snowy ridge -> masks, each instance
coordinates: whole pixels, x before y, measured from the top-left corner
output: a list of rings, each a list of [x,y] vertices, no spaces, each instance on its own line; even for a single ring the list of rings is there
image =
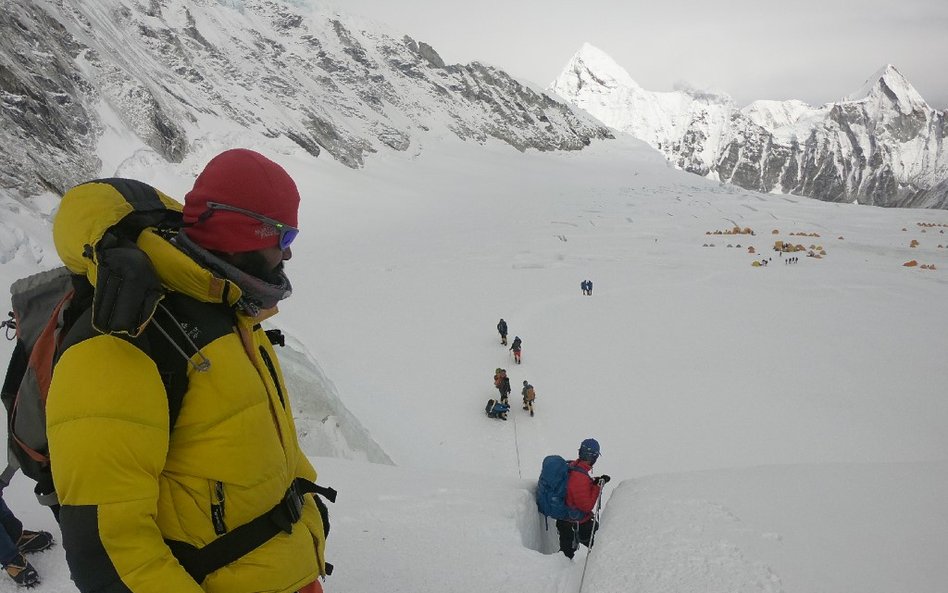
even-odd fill
[[[62,192],[83,179],[112,174],[96,154],[107,128],[131,137],[167,162],[181,162],[211,128],[243,129],[270,138],[285,138],[313,157],[324,151],[349,167],[359,167],[373,154],[388,151],[421,151],[425,141],[448,135],[479,143],[498,141],[522,150],[577,150],[612,134],[597,121],[508,76],[503,70],[480,64],[446,65],[432,46],[388,32],[369,22],[353,19],[319,5],[251,0],[236,2],[165,0],[91,0],[83,3],[15,0],[0,13],[0,61],[5,71],[4,92],[0,97],[0,145],[0,186],[19,197]]]
[[[947,463],[888,465],[876,464],[835,464],[782,467],[769,466],[727,471],[654,476],[622,483],[612,496],[596,553],[591,558],[584,591],[600,592],[630,590],[663,592],[698,591],[739,591],[777,593],[808,590],[845,591],[853,587],[854,570],[859,565],[861,590],[890,591],[931,591],[930,572],[920,568],[932,558],[924,552],[919,556],[892,547],[910,528],[920,537],[933,537],[944,524],[944,515],[923,503],[931,493],[948,485]],[[807,573],[788,572],[784,568],[789,551],[799,542],[809,542],[825,554],[832,549],[833,561],[813,563]],[[918,500],[922,508],[908,506],[897,519],[886,511],[906,480],[916,480],[920,491],[929,492]],[[621,563],[630,566],[619,590],[613,567]],[[803,503],[810,511],[787,521],[786,511]],[[929,524],[931,511],[935,513],[934,525]],[[865,562],[868,556],[876,559],[871,565]]]
[[[50,200],[34,200],[21,203],[0,193],[0,264],[4,269],[13,270],[17,277],[30,275],[41,267],[50,267],[56,265],[46,256],[49,232],[48,213],[54,202]],[[53,250],[53,260],[57,259]]]
[[[625,72],[607,56],[586,43],[549,88],[612,127],[649,143],[679,168],[757,191],[805,195],[828,201],[856,201],[868,205],[948,208],[948,195],[935,189],[948,175],[948,150],[944,149],[948,131],[945,113],[933,110],[893,65],[887,65],[867,80],[863,87],[839,102],[813,107],[799,101],[757,101],[740,109],[725,95],[684,90],[663,93],[646,91],[631,80],[611,76],[615,71]]]
[[[815,124],[801,120],[818,120],[822,115],[824,110],[816,109],[801,101],[792,100],[787,101],[758,100],[743,108],[741,112],[749,121],[772,132],[776,138],[785,143],[795,140],[799,141],[798,132]]]

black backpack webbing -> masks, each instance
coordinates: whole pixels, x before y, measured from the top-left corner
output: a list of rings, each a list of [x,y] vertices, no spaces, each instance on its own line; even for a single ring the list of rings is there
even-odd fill
[[[283,497],[272,509],[252,520],[222,535],[201,549],[187,543],[174,540],[165,540],[172,553],[182,566],[197,583],[201,584],[209,574],[235,561],[259,547],[281,532],[291,533],[292,527],[300,518],[304,494],[311,493],[321,495],[331,502],[335,502],[337,492],[333,489],[320,486],[302,478],[296,478]],[[322,518],[326,537],[329,531],[328,511],[319,497],[313,496]],[[332,574],[333,566],[326,561],[326,575]]]

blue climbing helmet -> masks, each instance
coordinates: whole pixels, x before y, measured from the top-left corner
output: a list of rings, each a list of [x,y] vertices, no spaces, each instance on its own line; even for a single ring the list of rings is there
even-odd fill
[[[593,463],[597,460],[601,452],[599,442],[592,438],[587,438],[581,444],[578,453],[578,459],[592,463]]]

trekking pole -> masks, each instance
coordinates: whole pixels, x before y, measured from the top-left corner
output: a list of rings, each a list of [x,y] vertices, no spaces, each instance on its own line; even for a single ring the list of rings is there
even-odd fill
[[[591,549],[594,543],[595,536],[598,529],[600,513],[601,513],[601,505],[602,491],[605,486],[604,483],[601,489],[597,498],[596,511],[593,521],[594,521],[594,526],[593,531],[590,537],[590,541],[589,548]]]
[[[593,519],[593,527],[588,547],[589,551],[585,560],[579,589],[579,593],[582,592],[585,577],[592,548],[594,544],[595,534],[598,529],[599,517],[601,510],[601,505],[602,491],[604,486],[600,489],[596,504],[596,512]]]

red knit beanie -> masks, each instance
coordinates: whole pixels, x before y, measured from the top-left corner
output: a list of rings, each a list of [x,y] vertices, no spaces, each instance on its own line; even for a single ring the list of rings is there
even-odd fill
[[[297,227],[300,197],[295,183],[282,167],[257,152],[247,149],[232,149],[219,154],[208,163],[185,198],[183,213],[187,226],[184,231],[190,239],[206,249],[231,253],[252,251],[277,246],[279,233],[273,226],[241,213],[224,210],[215,210],[207,217],[207,202],[217,202],[251,211],[290,226]]]

